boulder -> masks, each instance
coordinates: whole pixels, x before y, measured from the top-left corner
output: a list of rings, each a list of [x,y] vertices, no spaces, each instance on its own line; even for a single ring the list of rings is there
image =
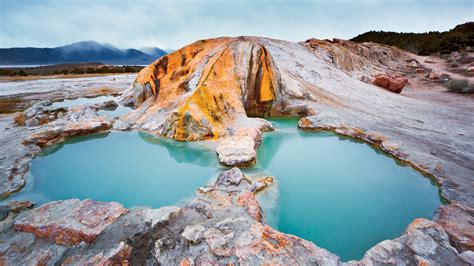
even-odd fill
[[[377,74],[373,80],[373,84],[377,86],[381,87],[389,91],[396,93],[400,93],[407,84],[408,83],[408,79],[400,76],[395,75],[381,74]]]
[[[415,61],[411,61],[407,66],[409,67],[416,68],[418,67],[418,63]]]
[[[400,237],[396,239],[383,241],[367,251],[362,260],[358,262],[350,262],[351,265],[465,265],[464,261],[456,250],[450,245],[448,236],[441,226],[434,222],[423,218],[417,218],[407,228],[404,234]]]
[[[236,166],[245,167],[253,165],[256,163],[257,153],[257,149],[261,142],[261,134],[260,130],[253,128],[239,128],[235,134],[229,137],[223,138],[220,140],[218,145],[216,149],[220,163],[226,166]]]
[[[467,71],[467,72],[472,73],[474,73],[474,66],[472,66],[468,68]]]
[[[428,76],[429,79],[439,79],[441,75],[440,73],[434,70],[432,70]]]
[[[41,102],[34,105],[27,109],[23,113],[23,124],[27,126],[37,126],[49,123],[63,116],[68,110],[67,108],[63,107],[53,107],[51,102],[45,101],[47,102]]]
[[[128,211],[121,205],[114,202],[99,202],[91,200],[86,200],[70,199],[68,200],[51,202],[23,214],[14,222],[14,228],[18,231],[33,233],[37,237],[47,239],[57,244],[66,245],[76,245],[82,242],[91,243],[104,229]]]
[[[474,209],[463,206],[455,203],[456,204],[451,204],[442,206],[438,209],[435,215],[434,220],[443,227],[449,236],[451,242],[455,248],[461,252],[469,250],[474,251]]]

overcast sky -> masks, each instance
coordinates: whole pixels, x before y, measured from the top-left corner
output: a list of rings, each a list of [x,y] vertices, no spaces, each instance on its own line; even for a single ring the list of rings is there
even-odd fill
[[[0,47],[53,47],[84,40],[91,40],[110,43],[120,48],[137,48],[145,46],[153,46],[176,49],[199,39],[222,36],[256,35],[294,41],[300,41],[311,37],[322,38],[339,38],[348,39],[369,30],[384,30],[410,32],[423,32],[433,30],[445,31],[461,23],[474,20],[474,0],[351,0],[303,1],[299,0],[277,1],[248,1],[226,0],[186,1],[181,0],[169,1],[158,1],[144,0],[132,1],[108,0],[104,1],[94,0],[27,0],[0,0]]]

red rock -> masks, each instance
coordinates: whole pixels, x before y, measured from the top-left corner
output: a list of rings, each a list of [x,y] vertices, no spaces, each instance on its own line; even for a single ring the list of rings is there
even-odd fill
[[[451,204],[449,205],[440,207],[437,211],[434,220],[443,227],[449,236],[451,242],[460,252],[468,250],[474,251],[474,209],[467,208],[458,204]]]
[[[71,199],[67,200],[51,202],[28,212],[14,223],[14,228],[19,231],[32,233],[40,238],[45,238],[57,244],[68,245],[76,245],[83,241],[87,243],[94,241],[97,236],[109,225],[122,215],[128,212],[123,206],[115,202],[99,202],[91,200],[86,200]]]
[[[395,93],[400,93],[404,87],[405,87],[408,82],[408,79],[400,76],[384,74],[378,74],[373,81],[373,84]]]
[[[262,222],[263,218],[262,211],[258,202],[255,196],[252,192],[248,191],[243,194],[238,198],[237,203],[240,206],[244,207],[249,214],[252,218],[259,222]]]
[[[428,75],[429,79],[439,79],[440,77],[440,73],[436,72],[437,71],[432,70],[429,75],[429,77]]]

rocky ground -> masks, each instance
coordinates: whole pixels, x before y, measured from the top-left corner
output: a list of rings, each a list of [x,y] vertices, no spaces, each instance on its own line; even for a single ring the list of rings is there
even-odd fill
[[[13,81],[0,81],[0,113],[10,113],[22,111],[36,103],[43,101],[57,101],[67,99],[72,99],[80,97],[94,97],[102,95],[111,95],[116,94],[123,90],[128,88],[136,75],[132,74],[124,74],[120,75],[107,75],[90,77],[68,78],[47,78],[43,79],[35,78],[31,78],[27,80]]]
[[[303,116],[298,127],[308,130],[328,130],[365,141],[428,174],[440,185],[441,193],[450,204],[440,207],[433,221],[415,219],[398,239],[383,241],[368,251],[361,261],[352,261],[347,264],[424,264],[459,265],[474,263],[474,130],[474,100],[473,96],[448,93],[440,84],[448,76],[439,74],[420,58],[391,47],[370,43],[357,44],[341,40],[325,41],[312,39],[299,43],[252,37],[238,37],[199,41],[161,58],[140,72],[132,86],[121,95],[121,104],[135,106],[135,110],[118,120],[97,115],[97,111],[107,105],[85,106],[64,110],[52,109],[46,104],[35,104],[15,119],[18,126],[13,124],[13,115],[0,116],[1,143],[7,152],[0,159],[2,195],[6,196],[22,187],[30,158],[39,152],[40,148],[74,136],[112,129],[142,130],[164,137],[187,141],[213,139],[218,142],[216,153],[221,163],[228,166],[248,166],[255,163],[262,133],[274,129],[262,116]],[[130,262],[134,264],[178,264],[241,263],[247,265],[267,263],[336,265],[343,264],[337,256],[302,239],[281,233],[268,226],[254,195],[271,184],[271,179],[251,180],[234,168],[221,174],[214,185],[199,189],[198,195],[182,208],[168,207],[157,209],[124,209],[120,204],[72,200],[54,202],[17,214],[26,203],[11,203],[2,207],[4,219],[1,223],[0,262],[13,265],[18,262],[44,264],[112,264]],[[124,88],[120,85],[113,92],[89,87],[72,95],[119,93]],[[54,100],[49,91],[40,91],[40,100]],[[59,98],[70,94],[70,90],[51,93]],[[28,96],[18,96],[26,101]]]
[[[20,190],[24,185],[23,175],[28,171],[28,161],[40,151],[37,145],[27,145],[38,140],[38,136],[47,135],[51,138],[57,137],[57,141],[61,137],[58,133],[63,132],[62,136],[69,134],[83,134],[97,130],[108,129],[112,127],[111,119],[99,117],[97,113],[99,109],[110,108],[110,106],[102,105],[90,106],[82,108],[74,108],[70,110],[66,108],[52,108],[47,105],[53,101],[83,97],[95,97],[105,95],[116,95],[128,88],[129,84],[133,79],[133,75],[121,75],[117,76],[102,76],[91,78],[44,80],[36,80],[13,82],[0,82],[0,105],[6,108],[7,114],[0,114],[0,144],[2,148],[0,155],[0,199],[13,192]],[[84,122],[90,122],[88,127]]]

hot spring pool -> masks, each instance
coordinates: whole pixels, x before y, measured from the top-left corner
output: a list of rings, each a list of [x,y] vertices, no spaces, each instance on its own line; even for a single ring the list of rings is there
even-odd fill
[[[269,224],[283,232],[304,238],[340,256],[343,260],[360,259],[367,250],[380,241],[398,237],[413,219],[419,217],[432,218],[435,210],[441,203],[438,188],[433,182],[410,167],[405,166],[365,144],[329,133],[303,132],[296,128],[297,119],[274,119],[276,132],[265,133],[256,167],[244,170],[248,174],[266,173],[275,176],[277,186],[258,196]],[[107,134],[101,134],[77,138],[46,149],[42,155],[32,160],[27,185],[24,190],[8,199],[27,199],[39,203],[70,198],[89,198],[102,201],[118,201],[127,207],[138,206],[158,207],[176,204],[182,200],[191,197],[198,187],[209,184],[223,168],[219,165],[214,151],[206,147],[204,143],[188,143],[156,138],[146,134],[133,132],[114,132]]]
[[[283,232],[296,235],[313,242],[318,246],[325,248],[338,255],[345,261],[362,258],[365,252],[380,241],[398,237],[412,220],[419,217],[432,218],[437,207],[442,204],[438,188],[435,183],[412,168],[399,163],[394,159],[364,143],[348,138],[340,137],[332,133],[303,131],[296,128],[297,119],[272,119],[277,131],[265,134],[263,144],[260,148],[256,167],[246,172],[265,172],[275,176],[278,184],[278,195],[270,195],[272,191],[259,195],[261,201],[266,202],[277,197],[278,204],[263,206],[269,224]]]
[[[101,201],[117,201],[127,207],[140,206],[160,207],[174,204],[193,195],[197,188],[206,184],[219,170],[219,165],[215,153],[204,147],[202,143],[180,142],[163,139],[158,139],[145,133],[129,132],[114,132],[75,138],[64,143],[46,148],[42,154],[31,161],[30,166],[30,171],[27,177],[27,185],[21,192],[13,196],[13,199],[27,199],[40,204],[50,201],[72,198],[84,199],[89,198]]]

